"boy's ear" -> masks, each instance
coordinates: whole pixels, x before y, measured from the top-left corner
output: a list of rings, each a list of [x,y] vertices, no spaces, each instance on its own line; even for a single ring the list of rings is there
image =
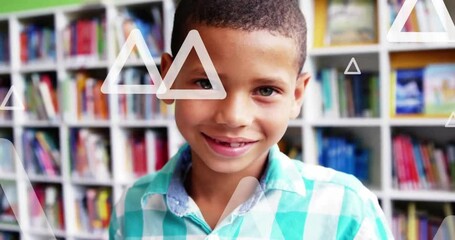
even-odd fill
[[[304,93],[305,90],[308,83],[310,79],[310,77],[309,73],[300,73],[298,77],[296,82],[296,86],[294,92],[294,100],[291,112],[291,119],[293,119],[297,118],[302,108]]]
[[[161,78],[164,79],[164,78],[167,74],[169,69],[173,62],[173,59],[171,55],[167,53],[163,53],[161,57],[161,66],[160,64],[161,72]],[[174,99],[163,99],[162,101],[166,103],[167,104],[172,104],[174,101]]]

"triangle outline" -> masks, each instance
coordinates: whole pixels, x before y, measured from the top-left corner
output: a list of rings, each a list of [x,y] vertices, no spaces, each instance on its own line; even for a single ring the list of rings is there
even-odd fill
[[[220,79],[201,37],[198,31],[193,29],[189,32],[168,71],[158,90],[157,97],[160,99],[222,99],[226,98],[227,94]],[[184,89],[170,89],[176,79],[178,74],[183,66],[192,49],[194,48],[204,70],[213,88],[209,90],[190,89],[192,90]]]
[[[5,138],[0,138],[0,147],[4,148],[3,147],[11,149],[12,155],[13,160],[16,167],[17,173],[25,176],[24,181],[25,179],[25,187],[32,190],[27,192],[31,195],[29,195],[30,201],[35,203],[39,203],[37,195],[29,178],[27,173],[14,145],[11,141]],[[49,218],[43,208],[42,204],[37,204],[39,205],[34,207],[39,211],[39,214],[43,214],[44,222],[46,226],[41,228],[42,230],[50,240],[57,240],[53,227],[50,223]],[[19,217],[20,215],[18,211],[14,208],[12,208],[13,214],[16,220],[20,230],[21,235],[24,230],[26,225],[25,220]],[[11,199],[18,198],[11,195],[4,191],[5,197],[9,204]],[[3,185],[6,183],[0,182],[0,185],[4,190]],[[16,183],[16,188],[18,187]]]
[[[444,43],[451,42],[455,42],[455,25],[453,21],[443,0],[431,0],[438,16],[446,32],[401,32],[407,20],[410,16],[412,11],[415,7],[418,0],[405,0],[401,8],[391,26],[387,35],[387,40],[390,42],[430,42],[434,43],[437,42]]]
[[[451,124],[452,120],[455,120],[455,112],[452,112],[448,119],[447,120],[445,126],[447,128],[455,128],[455,121],[452,123]]]
[[[11,85],[11,86],[5,97],[0,105],[0,110],[25,110],[25,107],[14,86],[15,85]],[[13,106],[6,106],[6,105],[8,101],[11,97],[13,95],[15,99],[14,98]]]
[[[123,45],[118,55],[110,69],[106,78],[101,87],[101,92],[104,94],[155,94],[162,80],[156,64],[151,54],[139,29],[135,28],[130,33],[127,39]],[[128,58],[131,54],[133,49],[136,45],[140,57],[145,65],[147,71],[151,78],[154,85],[141,85],[137,84],[121,85],[118,84],[120,73],[126,63]]]
[[[357,63],[356,59],[353,57],[352,57],[347,67],[344,72],[345,75],[361,75],[361,72]],[[354,71],[356,72],[351,72],[349,69],[351,68],[352,64],[354,64],[356,70]]]
[[[255,203],[247,213],[251,215],[255,226],[259,232],[260,236],[259,235],[260,239],[266,239],[270,238],[270,233],[271,233],[274,222],[273,220],[276,214],[276,211],[273,211],[272,206],[263,189],[258,180],[253,177],[249,176],[241,179],[225,208],[216,225],[217,227],[225,221],[229,221],[230,220],[225,218],[233,215],[231,214],[237,209],[242,207],[245,202],[244,200],[250,201],[251,194],[249,190],[254,189],[254,196],[260,195],[259,201]],[[280,236],[276,239],[285,239],[280,227],[276,231],[276,234]],[[235,204],[238,199],[243,200],[240,205],[234,208]],[[261,217],[264,212],[267,214],[271,214],[269,218],[265,218]],[[269,224],[264,224],[265,219],[273,219]],[[264,225],[266,226],[270,225],[270,228],[264,227]]]

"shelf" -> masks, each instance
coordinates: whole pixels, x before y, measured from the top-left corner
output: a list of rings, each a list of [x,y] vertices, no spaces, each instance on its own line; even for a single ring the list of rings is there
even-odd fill
[[[410,191],[406,191],[392,190],[390,194],[390,197],[394,200],[398,200],[419,201],[442,202],[454,202],[455,200],[455,192],[442,191],[438,190],[426,190]]]
[[[0,119],[0,127],[12,127],[14,126],[14,122],[11,120],[6,120]]]
[[[27,174],[28,177],[31,182],[35,182],[52,183],[61,183],[63,182],[63,178],[60,176],[51,176],[37,175]]]
[[[36,62],[38,63],[24,63],[23,66],[20,67],[19,71],[22,73],[28,73],[41,72],[56,71],[56,69],[57,63],[53,62],[46,62],[40,63]]]
[[[0,174],[0,180],[3,180],[12,181],[16,180],[17,175],[15,173],[9,172],[5,172],[1,171]]]
[[[163,1],[159,0],[127,0],[118,0],[113,3],[118,6],[131,5],[141,4],[152,3],[159,3]]]
[[[128,128],[139,127],[165,127],[169,126],[170,122],[172,122],[175,120],[171,119],[154,119],[152,120],[122,120],[117,124],[121,127],[126,127],[124,128],[130,127]]]
[[[308,54],[310,57],[313,56],[315,57],[320,56],[344,55],[362,54],[375,53],[379,53],[380,48],[379,45],[362,45],[360,46],[348,46],[332,47],[316,48],[310,49],[308,50]]]
[[[77,233],[72,236],[76,238],[79,239],[88,239],[92,240],[108,239],[108,234],[106,229],[106,233],[102,234],[84,233]]]
[[[11,72],[11,69],[9,65],[4,64],[0,64],[0,74],[7,74]]]
[[[36,235],[47,236],[51,236],[51,233],[48,231],[44,229],[34,228],[30,228],[28,232],[31,234]],[[57,229],[54,229],[53,232],[55,236],[55,237],[59,237],[62,238],[67,237],[66,231]]]
[[[62,123],[58,120],[54,121],[44,120],[30,120],[28,121],[27,121],[20,123],[20,126],[27,127],[59,127],[61,124]]]
[[[368,126],[375,127],[379,127],[381,124],[381,119],[367,118],[354,118],[348,119],[350,118],[340,119],[322,119],[309,121],[309,125],[316,127],[370,127]]]
[[[64,65],[65,69],[70,70],[76,70],[95,69],[108,68],[108,64],[106,60],[90,59],[92,58],[88,57],[81,56],[79,57],[73,57],[69,59],[66,59]]]
[[[430,126],[445,127],[445,125],[448,119],[440,119],[434,118],[436,119],[424,118],[401,118],[397,119],[390,119],[389,121],[391,126]]]
[[[396,44],[391,44],[387,45],[387,49],[391,52],[412,51],[419,51],[432,50],[451,49],[455,49],[455,44],[453,43],[404,43],[400,44],[398,43],[394,43]]]
[[[74,175],[71,179],[71,182],[74,184],[92,186],[110,186],[114,185],[113,180],[111,179],[102,180],[91,178],[84,178],[74,177]]]
[[[106,127],[106,128],[110,127],[110,120],[82,120],[84,121],[71,122],[67,122],[67,126],[72,127]]]
[[[0,230],[3,231],[19,232],[21,231],[20,227],[16,224],[10,224],[4,223],[0,223]]]

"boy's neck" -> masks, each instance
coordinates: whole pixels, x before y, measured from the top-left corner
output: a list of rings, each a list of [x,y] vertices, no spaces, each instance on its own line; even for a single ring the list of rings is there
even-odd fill
[[[212,208],[210,211],[218,211],[217,217],[220,217],[231,198],[241,180],[246,177],[253,177],[259,180],[264,173],[267,163],[268,152],[254,162],[242,171],[233,173],[223,173],[215,172],[205,165],[202,161],[194,159],[194,151],[193,153],[192,166],[185,183],[185,187],[188,193],[194,200],[201,210],[204,216],[204,207],[208,205]],[[236,198],[237,206],[244,202],[246,199],[241,200]],[[250,196],[252,192],[244,195]],[[254,191],[254,188],[249,190]]]

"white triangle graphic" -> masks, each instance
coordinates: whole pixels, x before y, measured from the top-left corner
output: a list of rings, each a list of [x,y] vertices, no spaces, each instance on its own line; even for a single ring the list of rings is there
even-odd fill
[[[5,152],[12,153],[6,158],[11,157],[11,159],[6,159],[6,161],[13,161],[19,176],[24,176],[25,181],[24,186],[29,192],[30,199],[27,199],[32,203],[39,203],[39,201],[35,191],[34,191],[30,180],[28,176],[22,163],[25,162],[20,160],[19,156],[12,142],[7,139],[0,138],[0,148]],[[46,237],[46,239],[55,240],[56,238],[53,228],[49,221],[49,219],[41,204],[36,204],[38,205],[30,206],[39,211],[39,216],[43,216],[43,222],[45,226],[41,226],[40,230]],[[17,221],[21,234],[24,234],[25,226],[27,224],[24,219],[19,217],[19,212],[14,208],[12,208],[13,214]],[[19,199],[18,196],[11,195],[11,193],[5,191],[5,197],[10,204],[13,199]],[[4,190],[3,184],[6,184],[1,180],[0,185]],[[29,211],[32,208],[28,208]]]
[[[215,68],[213,64],[202,40],[197,30],[191,30],[188,34],[168,71],[158,90],[157,98],[164,99],[224,99],[227,95]],[[198,90],[170,89],[182,67],[190,52],[193,46],[197,54],[211,84],[213,89],[207,90]]]
[[[357,62],[354,57],[350,60],[350,61],[347,67],[344,72],[345,75],[361,75],[361,72],[358,66]],[[355,69],[355,70],[356,71],[352,72],[348,69],[352,69],[351,68],[354,63]]]
[[[455,127],[455,112],[452,112],[445,125],[446,129],[447,128]]]
[[[0,106],[0,110],[25,110],[25,107],[21,99],[14,86],[15,85],[11,85],[11,86],[5,97],[2,102]],[[6,106],[7,103],[11,96],[14,96],[13,105],[14,106]]]
[[[401,32],[406,22],[410,15],[418,0],[405,0],[402,7],[399,12],[390,29],[388,33],[387,38],[389,42],[455,42],[455,27],[454,23],[451,18],[446,6],[443,0],[431,0],[435,8],[437,14],[446,32]]]
[[[152,56],[139,29],[133,29],[122,47],[101,88],[102,93],[107,94],[152,94],[156,93],[162,79]],[[154,85],[118,85],[119,75],[135,45],[137,47],[140,57],[144,63],[151,78],[154,84]]]
[[[251,218],[257,230],[259,235],[257,239],[270,239],[272,229],[277,210],[273,210],[272,206],[276,206],[281,196],[274,197],[274,199],[266,197],[265,193],[264,193],[260,184],[256,178],[252,177],[244,177],[239,183],[231,197],[216,226],[218,227],[225,222],[225,218],[229,216],[236,208],[241,209],[242,204],[251,200],[253,196],[251,195],[259,196],[259,200],[251,208],[247,213]],[[274,239],[285,239],[280,228],[274,231]],[[226,219],[226,223],[230,223],[230,219]]]

